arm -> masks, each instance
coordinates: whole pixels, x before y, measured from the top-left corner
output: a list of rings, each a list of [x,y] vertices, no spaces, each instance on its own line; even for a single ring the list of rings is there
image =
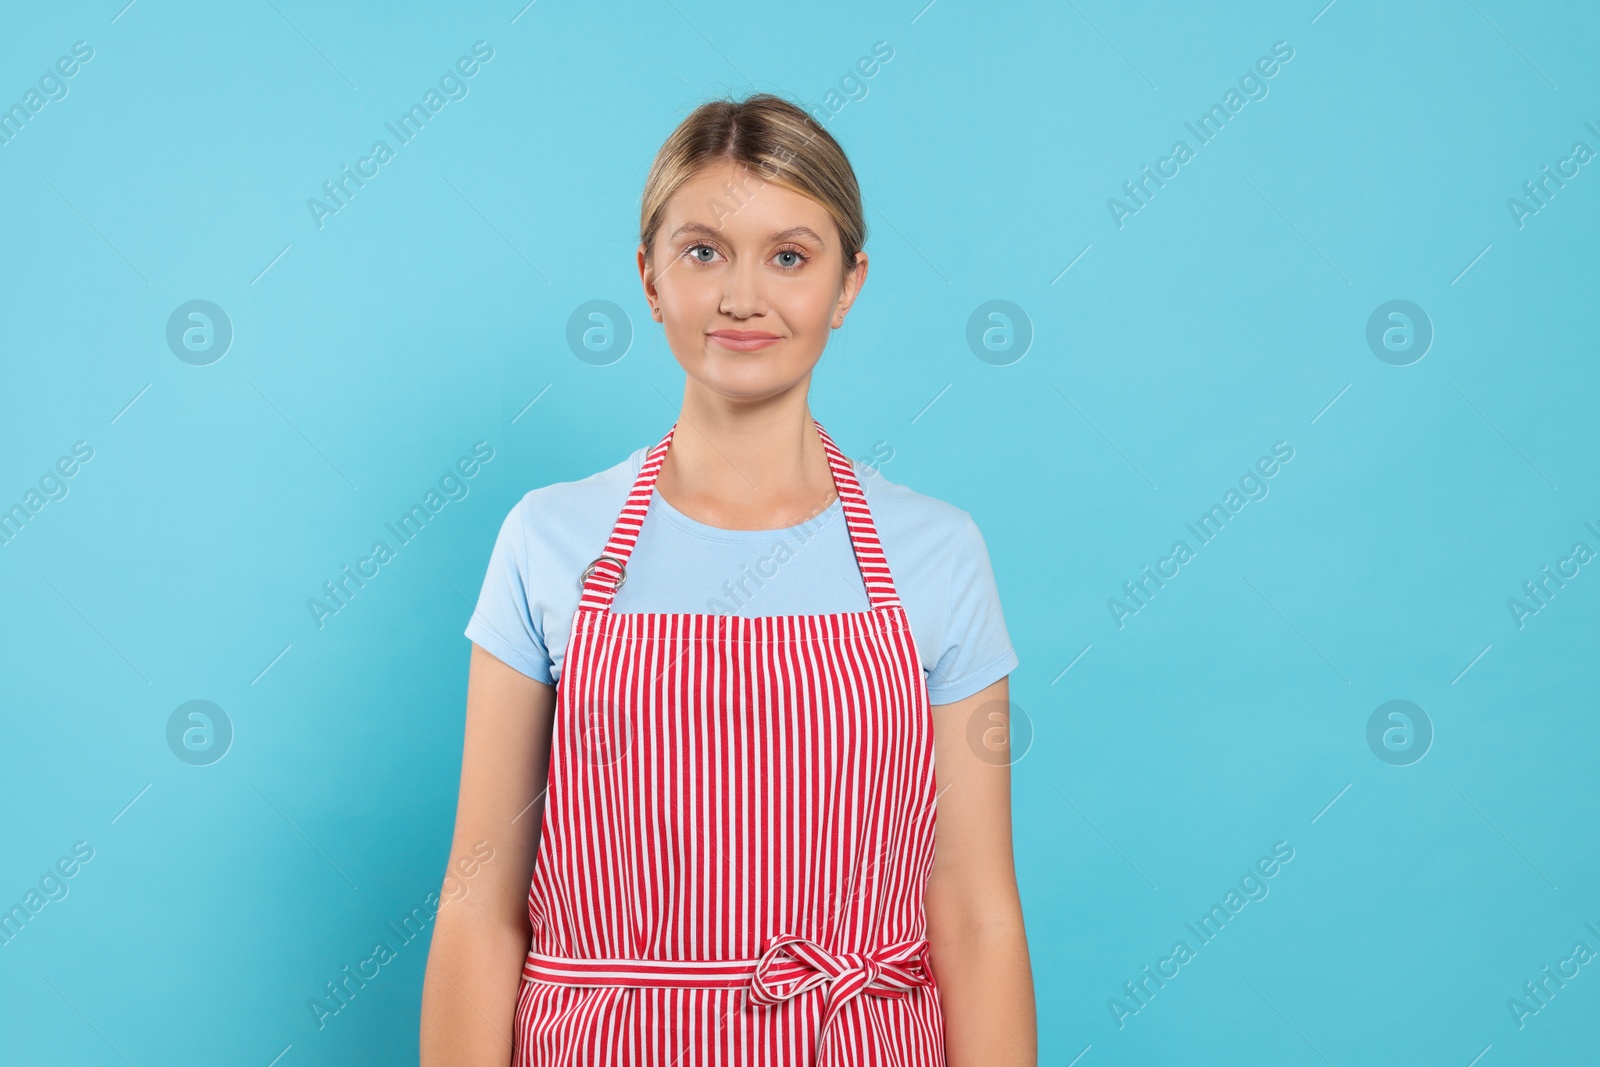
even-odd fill
[[[930,954],[940,990],[948,1067],[1037,1067],[1037,1040],[1034,994],[1023,917],[1014,872],[1011,836],[1009,720],[1004,710],[1010,694],[1007,677],[962,700],[932,707],[935,735],[935,773],[938,791],[934,860],[926,892]],[[985,758],[980,758],[968,744],[968,724],[976,714],[984,720]]]
[[[427,964],[421,1012],[420,1057],[422,1067],[504,1067],[511,1062],[512,1029],[523,964],[530,942],[527,899],[543,812],[555,689],[525,676],[474,644],[470,666],[462,772],[453,844]]]

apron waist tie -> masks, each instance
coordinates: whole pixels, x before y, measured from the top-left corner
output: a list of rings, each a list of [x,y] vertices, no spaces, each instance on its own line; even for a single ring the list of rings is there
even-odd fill
[[[830,985],[818,1036],[818,1065],[827,1063],[829,1028],[840,1008],[861,993],[892,999],[905,998],[913,988],[934,985],[926,938],[897,942],[868,952],[830,953],[814,941],[793,933],[770,936],[764,953],[757,959],[696,961],[626,959],[585,959],[555,956],[529,951],[524,967],[524,980],[579,986],[746,988],[750,1003],[774,1005],[822,985]]]

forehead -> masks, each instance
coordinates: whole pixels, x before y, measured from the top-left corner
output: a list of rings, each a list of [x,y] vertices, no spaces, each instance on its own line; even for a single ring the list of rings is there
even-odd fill
[[[834,227],[828,209],[816,199],[762,177],[759,171],[725,160],[703,166],[676,190],[666,205],[664,231],[669,238],[684,226],[694,229],[708,228],[724,235],[761,238],[799,226],[811,227],[826,243],[831,243]]]

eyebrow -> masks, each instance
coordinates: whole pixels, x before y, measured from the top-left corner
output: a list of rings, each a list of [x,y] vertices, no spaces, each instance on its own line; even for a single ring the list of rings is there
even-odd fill
[[[819,246],[826,247],[826,242],[811,228],[804,226],[798,226],[769,234],[767,238],[770,243],[801,237],[808,237]],[[689,222],[680,226],[670,235],[669,240],[674,240],[683,235],[695,233],[719,237],[723,234],[717,229],[698,222]]]

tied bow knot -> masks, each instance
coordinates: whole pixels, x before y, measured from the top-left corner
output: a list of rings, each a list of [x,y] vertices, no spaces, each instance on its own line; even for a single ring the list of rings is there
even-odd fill
[[[829,953],[815,941],[793,934],[771,936],[750,980],[749,998],[759,1004],[774,1005],[821,985],[831,983],[818,1037],[819,1063],[825,1062],[825,1040],[835,1016],[849,1000],[864,993],[891,999],[905,998],[914,987],[933,985],[927,939],[904,940],[869,952]]]

